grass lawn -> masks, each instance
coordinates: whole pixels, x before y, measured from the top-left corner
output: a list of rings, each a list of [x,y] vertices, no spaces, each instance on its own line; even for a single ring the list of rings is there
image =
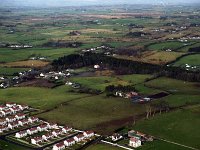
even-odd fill
[[[52,89],[43,88],[33,87],[16,87],[0,90],[0,101],[3,102],[14,102],[24,104],[26,104],[35,108],[41,109],[44,110],[53,108],[63,102],[69,101],[75,99],[87,96],[86,94],[82,94],[70,93],[68,92],[69,88],[66,86],[63,86]]]
[[[149,120],[144,120],[137,123],[134,127],[134,129],[162,138],[175,142],[189,146],[197,148],[200,148],[200,142],[199,144],[200,138],[200,132],[199,128],[200,124],[200,117],[199,119],[200,111],[200,105],[195,105],[197,106],[192,106],[184,109],[160,115],[155,116],[154,118],[150,118]]]
[[[137,150],[191,150],[187,148],[186,148],[176,145],[161,141],[157,140],[154,140],[156,141],[150,142],[145,143],[142,147],[137,148]]]
[[[85,149],[87,150],[124,150],[121,148],[117,147],[106,144],[96,144],[91,146],[87,148]]]
[[[24,147],[13,144],[12,143],[1,140],[0,141],[0,149],[5,150],[31,150],[26,147]]]
[[[140,114],[144,112],[144,105],[134,104],[129,100],[118,98],[108,98],[103,95],[97,95],[99,96],[95,96],[72,101],[69,102],[65,105],[61,106],[58,108],[52,111],[39,115],[39,117],[55,122],[59,122],[58,123],[70,125],[80,129],[96,129],[96,125],[98,125],[104,123],[108,123],[106,127],[104,128],[102,124],[102,126],[104,133],[107,132],[111,132],[118,128],[122,126],[124,122],[118,123],[119,124],[115,124],[109,123],[113,120],[120,119],[118,120],[123,119],[129,117],[131,117],[136,114]],[[110,127],[110,126],[114,126],[115,127],[111,128]]]
[[[164,77],[159,78],[154,80],[152,80],[146,83],[145,84],[149,87],[155,88],[161,90],[165,90],[174,94],[184,94],[189,95],[187,94],[192,95],[199,95],[200,87],[200,83],[194,82],[188,82],[180,80],[172,79]]]

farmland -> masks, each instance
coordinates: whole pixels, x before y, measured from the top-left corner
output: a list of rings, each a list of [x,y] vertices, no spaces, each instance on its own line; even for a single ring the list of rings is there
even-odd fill
[[[186,108],[182,110],[180,110],[166,114],[156,116],[155,118],[151,118],[150,120],[142,121],[134,126],[134,128],[144,132],[147,132],[153,135],[158,137],[163,138],[177,142],[190,146],[197,148],[199,148],[200,146],[198,143],[199,139],[199,132],[198,127],[200,123],[200,121],[198,117],[199,113],[199,106],[197,105],[198,106],[194,106]],[[192,120],[193,124],[190,123]]]
[[[126,136],[129,130],[139,131],[155,138],[150,142],[144,142],[137,150],[169,150],[187,150],[188,148],[173,144],[173,142],[200,149],[200,132],[199,128],[200,124],[199,115],[200,111],[200,62],[199,45],[200,34],[199,25],[200,17],[199,5],[126,5],[78,6],[37,8],[33,7],[12,7],[11,3],[5,6],[0,6],[0,104],[5,105],[9,102],[30,106],[30,111],[26,115],[37,117],[43,122],[55,123],[61,126],[68,126],[73,128],[75,132],[91,130],[97,134],[98,140],[88,145],[87,150],[121,150],[115,143],[123,144],[127,148],[130,139]],[[9,135],[7,139],[1,135],[2,126],[0,126],[0,149],[11,150],[24,150],[29,148],[19,146],[8,140],[16,142],[30,144],[30,135],[16,140],[14,134]],[[100,140],[107,140],[109,136],[119,132],[124,134],[119,142],[112,141],[115,146],[105,144]],[[86,140],[69,148],[73,150],[84,145]],[[0,121],[5,118],[0,106]],[[35,134],[40,136],[47,131]],[[57,137],[50,142],[61,139]],[[161,140],[170,140],[172,143]],[[52,149],[53,145],[47,148]]]

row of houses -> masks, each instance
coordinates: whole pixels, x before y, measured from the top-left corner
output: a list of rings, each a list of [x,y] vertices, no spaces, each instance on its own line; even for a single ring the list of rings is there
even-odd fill
[[[5,118],[7,116],[12,115],[12,116],[16,114],[17,112],[19,114],[20,113],[29,108],[29,107],[24,105],[20,105],[6,104],[6,106],[4,105],[0,105],[0,117],[3,118],[1,117]]]
[[[94,136],[95,135],[93,131],[86,131],[84,132],[79,134],[73,137],[61,142],[56,144],[53,146],[53,150],[62,150],[66,148],[67,147],[69,147],[75,144],[76,143],[83,141],[86,139],[88,139]]]
[[[58,137],[66,134],[72,130],[72,128],[68,127],[61,127],[63,128],[59,128],[55,130],[51,131],[49,131],[45,134],[41,136],[36,136],[38,137],[31,138],[31,144],[37,145],[43,142],[49,141],[50,140],[54,138],[57,138]],[[41,131],[38,127],[37,130],[41,132],[42,130]]]
[[[34,123],[39,120],[33,117],[25,118],[26,116],[23,114],[18,114],[20,115],[13,116],[9,118],[3,119],[0,120],[0,133],[2,133],[9,130],[13,130],[13,129],[27,125],[29,125]]]
[[[39,132],[48,131],[50,129],[54,129],[58,128],[56,124],[53,124],[45,123],[36,127],[33,127],[29,129],[22,131],[16,133],[15,136],[17,138],[21,138],[26,137],[26,136],[35,134]],[[32,122],[40,121],[38,118],[34,117],[29,117],[32,118]]]

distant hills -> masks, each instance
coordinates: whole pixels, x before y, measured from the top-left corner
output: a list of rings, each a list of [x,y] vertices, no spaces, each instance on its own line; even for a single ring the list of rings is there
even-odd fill
[[[160,4],[164,5],[173,4],[181,4],[196,3],[200,3],[200,1],[198,0],[159,0],[104,0],[106,1],[102,0],[0,0],[0,6],[2,7],[6,6],[17,7],[24,7],[26,6],[31,7],[29,6],[36,7],[46,7],[65,6],[75,6],[94,5],[108,5],[125,4]]]

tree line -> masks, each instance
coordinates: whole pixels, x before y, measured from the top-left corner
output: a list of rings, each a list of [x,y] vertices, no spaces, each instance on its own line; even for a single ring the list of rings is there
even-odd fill
[[[81,55],[79,54],[74,54],[62,57],[52,62],[52,66],[57,70],[61,70],[67,68],[77,68],[94,65],[97,64],[101,65],[101,67],[109,68],[110,69],[115,70],[116,74],[120,75],[131,74],[153,74],[157,77],[162,76],[164,76],[176,79],[193,82],[199,82],[200,80],[200,73],[198,72],[190,71],[183,69],[179,67],[170,67],[157,65],[134,61],[115,58],[111,56],[106,56],[103,54],[98,54],[89,52]]]

